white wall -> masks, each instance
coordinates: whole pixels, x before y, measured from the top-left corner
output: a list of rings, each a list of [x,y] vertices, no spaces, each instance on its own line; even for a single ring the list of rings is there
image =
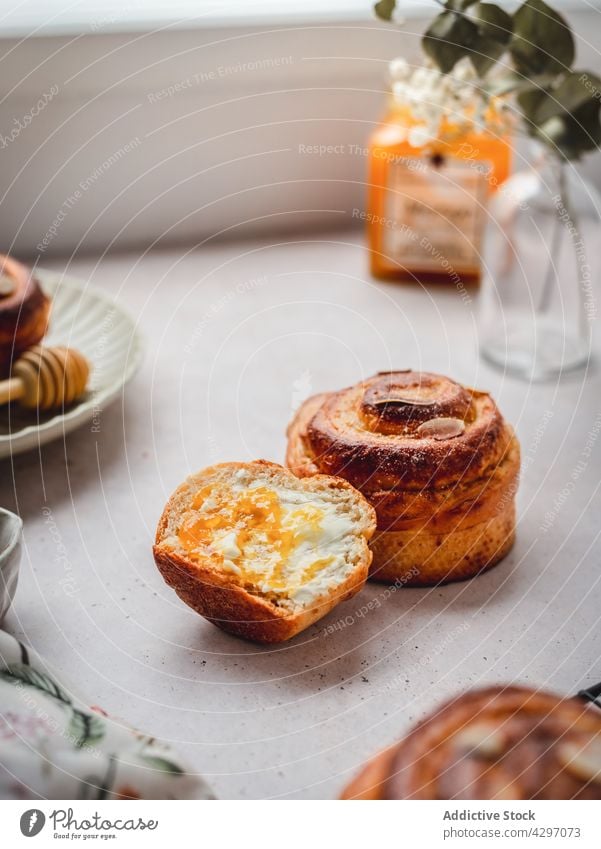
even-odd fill
[[[46,235],[43,254],[95,250],[159,242],[163,244],[261,232],[337,227],[353,223],[352,209],[363,205],[365,158],[360,150],[385,103],[386,62],[397,54],[416,59],[425,20],[411,18],[401,32],[378,21],[280,26],[186,28],[152,33],[116,34],[99,22],[82,35],[53,35],[19,40],[17,36],[1,40],[0,81],[0,249],[33,255]],[[601,14],[593,9],[570,13],[579,40],[579,65],[601,70],[598,52]],[[43,94],[49,102],[19,131],[15,119],[22,123]],[[307,150],[308,145],[330,145],[330,151],[321,156]],[[593,158],[587,168],[597,178],[599,158]]]

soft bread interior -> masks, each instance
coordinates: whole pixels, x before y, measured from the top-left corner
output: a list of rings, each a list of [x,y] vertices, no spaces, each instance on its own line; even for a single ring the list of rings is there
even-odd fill
[[[177,555],[190,563],[208,564],[231,582],[287,611],[295,612],[312,606],[319,598],[334,593],[367,558],[367,540],[374,530],[374,513],[361,495],[345,482],[325,476],[300,480],[278,465],[259,462],[244,464],[220,464],[188,479],[175,495],[157,545],[160,549]]]

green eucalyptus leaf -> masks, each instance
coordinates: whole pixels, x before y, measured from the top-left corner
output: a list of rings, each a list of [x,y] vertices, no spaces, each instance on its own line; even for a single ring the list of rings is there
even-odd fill
[[[575,126],[572,119],[590,129],[595,115],[599,112],[601,92],[601,80],[593,74],[578,72],[570,72],[555,86],[545,89],[533,86],[518,93],[517,100],[531,131],[533,127],[536,134],[539,127],[546,127],[544,132],[550,137],[555,138],[559,133],[565,143],[564,134],[568,128]],[[552,121],[554,117],[562,118],[561,122]]]
[[[517,93],[533,88],[541,88],[545,89],[549,87],[555,78],[553,74],[543,74],[527,77],[514,71],[508,71],[487,82],[486,89],[490,96],[501,96],[510,93]]]
[[[387,21],[391,21],[396,7],[396,0],[380,0],[380,2],[375,3],[374,10],[377,17]]]
[[[448,9],[455,11],[461,12],[476,4],[479,0],[447,0],[446,5]]]
[[[581,106],[565,119],[569,130],[566,150],[570,146],[577,151],[577,155],[599,148],[601,142],[600,102],[594,98]]]
[[[535,134],[548,144],[558,147],[563,143],[568,141],[568,129],[566,121],[560,116],[554,116],[542,125],[534,128]]]
[[[477,27],[465,16],[449,11],[444,11],[436,17],[424,35],[422,42],[424,51],[435,63],[444,74],[450,72],[458,61],[469,54],[477,35]]]
[[[567,74],[555,88],[550,92],[548,97],[537,111],[537,120],[542,123],[557,114],[567,113],[571,115],[592,100],[598,103],[601,96],[601,81],[597,75],[574,71]]]
[[[600,105],[599,101],[595,99],[584,104],[577,110],[574,111],[568,121],[571,128],[571,136],[570,140],[573,144],[577,144],[580,152],[584,152],[596,149],[601,145],[601,134]]]
[[[479,38],[476,47],[470,52],[470,60],[478,75],[482,77],[494,66],[503,53],[505,48],[496,41],[483,38]]]
[[[549,96],[548,92],[543,88],[534,86],[530,86],[519,91],[516,96],[517,101],[524,117],[528,132],[535,135],[537,131],[537,126],[540,122],[537,117],[538,111]]]
[[[555,115],[540,124],[536,129],[534,134],[568,159],[578,159],[582,154],[598,148],[601,144],[601,124],[599,118],[599,111],[600,103],[596,100],[591,100],[583,105],[572,114]]]
[[[478,35],[470,57],[476,71],[480,76],[484,76],[488,71],[504,53],[512,37],[513,19],[502,9],[493,3],[478,3],[469,9],[467,16],[477,25]]]
[[[495,4],[491,3],[478,3],[469,10],[468,16],[478,27],[479,33],[487,38],[497,41],[501,44],[507,45],[511,39],[513,30],[513,20],[511,16],[501,8]]]
[[[580,144],[574,137],[574,132],[568,122],[559,116],[555,116],[543,125],[535,135],[542,142],[548,146],[556,153],[569,160],[577,160],[587,151],[597,146],[597,144],[590,146]]]
[[[516,71],[526,74],[550,72],[557,74],[568,70],[574,59],[575,52],[573,36],[569,25],[561,15],[550,7],[542,0],[526,0],[515,13],[513,19],[513,34],[510,49]]]

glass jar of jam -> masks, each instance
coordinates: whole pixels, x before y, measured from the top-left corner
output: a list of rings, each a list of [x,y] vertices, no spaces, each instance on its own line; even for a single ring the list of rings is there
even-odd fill
[[[401,59],[390,64],[393,88],[387,115],[371,135],[369,148],[368,206],[366,212],[371,271],[378,278],[414,279],[423,282],[437,280],[461,283],[479,281],[481,245],[488,197],[508,176],[511,161],[510,122],[501,105],[495,105],[482,95],[467,59],[462,61],[451,74],[444,75],[433,67],[412,68]]]

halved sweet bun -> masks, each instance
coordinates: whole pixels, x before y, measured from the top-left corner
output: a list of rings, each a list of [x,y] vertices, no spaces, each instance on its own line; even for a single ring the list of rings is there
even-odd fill
[[[159,522],[154,549],[155,561],[166,582],[173,587],[182,600],[214,624],[227,631],[258,642],[279,642],[289,639],[329,612],[334,606],[358,592],[365,583],[372,556],[367,543],[376,528],[375,512],[362,495],[343,479],[320,475],[301,480],[279,465],[260,460],[250,463],[224,463],[212,466],[188,478],[172,495]]]

